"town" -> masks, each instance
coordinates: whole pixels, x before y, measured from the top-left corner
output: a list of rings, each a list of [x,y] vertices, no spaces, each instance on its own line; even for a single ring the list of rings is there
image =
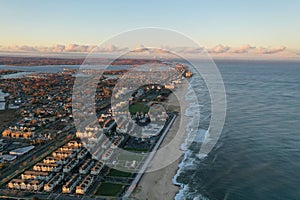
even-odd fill
[[[0,117],[4,119],[1,125],[0,154],[0,188],[0,197],[21,197],[47,199],[58,199],[79,198],[83,195],[88,198],[105,199],[112,197],[122,197],[128,190],[147,159],[147,153],[152,151],[159,147],[162,137],[177,116],[176,112],[161,109],[155,105],[165,101],[170,93],[180,85],[182,79],[193,76],[191,72],[187,66],[179,63],[161,63],[150,61],[151,66],[166,67],[166,71],[148,71],[153,76],[145,75],[144,71],[137,70],[130,73],[126,70],[109,70],[101,71],[95,94],[95,110],[88,110],[89,114],[94,114],[98,120],[93,120],[77,125],[74,121],[75,113],[86,106],[81,98],[75,105],[72,97],[83,90],[73,90],[75,79],[90,79],[90,75],[95,76],[95,70],[84,69],[79,71],[74,69],[66,68],[57,73],[38,73],[34,72],[13,78],[2,78],[9,74],[22,73],[18,71],[0,70],[0,88],[4,96],[2,100],[3,108],[0,112]],[[153,77],[164,80],[164,84],[154,83],[144,84],[153,81]],[[128,157],[121,153],[119,149],[134,153],[134,156]],[[147,61],[143,60],[135,63],[141,63],[147,71]],[[85,82],[84,87],[87,87],[89,82]],[[79,73],[84,76],[75,76]],[[113,105],[111,99],[115,99]]]

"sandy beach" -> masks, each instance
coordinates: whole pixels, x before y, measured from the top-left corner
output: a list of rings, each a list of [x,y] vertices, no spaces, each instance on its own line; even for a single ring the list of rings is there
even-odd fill
[[[138,199],[163,199],[174,199],[174,198],[176,194],[179,190],[179,188],[172,183],[172,180],[176,173],[180,159],[179,159],[170,165],[160,170],[152,172],[145,173],[141,179],[136,189],[132,195],[133,198]],[[179,118],[178,117],[174,123],[174,125],[170,130],[170,131],[164,140],[162,145],[163,145],[169,142],[172,138],[172,132],[176,131],[176,122]]]
[[[178,170],[178,166],[182,158],[180,157],[167,166],[161,169],[150,172],[145,173],[142,177],[138,185],[135,190],[131,196],[134,199],[144,200],[149,199],[149,200],[164,199],[166,200],[173,199],[179,191],[179,187],[173,184],[172,180]],[[168,99],[165,103],[167,109],[169,110],[178,112],[179,114],[176,119],[162,143],[161,147],[166,145],[172,140],[179,129],[180,121],[180,117],[185,118],[180,115],[180,108],[176,96],[172,93],[168,98]],[[165,158],[163,157],[169,155],[164,155],[159,158],[160,156],[155,155],[151,165],[154,165],[159,162],[159,160]],[[180,149],[180,145],[184,142],[180,140],[173,148],[176,148],[181,154],[183,153]],[[184,92],[176,90],[176,92],[184,96]]]

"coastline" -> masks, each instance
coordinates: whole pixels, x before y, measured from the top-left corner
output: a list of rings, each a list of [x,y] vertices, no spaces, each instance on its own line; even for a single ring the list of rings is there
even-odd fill
[[[182,159],[177,159],[176,161],[166,167],[156,171],[143,174],[143,175],[135,190],[131,196],[135,199],[161,199],[161,197],[164,197],[164,199],[174,199],[175,195],[179,192],[179,186],[173,184],[173,179],[176,174],[178,167],[179,164]],[[176,133],[176,128],[179,118],[176,118],[174,124],[170,129],[162,144],[163,145],[167,144],[172,138],[173,134],[171,133]]]
[[[185,152],[181,150],[181,146],[184,141],[178,141],[175,146],[176,150],[180,151],[182,155],[177,159],[173,162],[167,166],[161,169],[152,172],[148,172],[143,175],[140,181],[131,196],[134,199],[144,200],[149,199],[153,200],[162,198],[167,200],[170,199],[174,199],[177,194],[179,193],[180,189],[180,185],[175,183],[174,178],[176,177],[177,173],[180,168],[180,163],[182,162]],[[174,112],[178,112],[178,116],[169,130],[161,145],[164,146],[168,144],[173,138],[179,129],[180,123],[181,120],[185,118],[180,115],[180,108],[176,97],[172,92],[164,104],[166,105],[167,109]],[[176,89],[176,93],[182,95],[181,97],[185,97],[184,96],[185,91],[180,89]],[[160,161],[156,154],[153,160],[153,165]],[[182,123],[186,123],[184,119]]]

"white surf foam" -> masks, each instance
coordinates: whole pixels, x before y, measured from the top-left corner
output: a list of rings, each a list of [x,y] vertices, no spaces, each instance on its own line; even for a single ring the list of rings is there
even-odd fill
[[[190,193],[190,189],[188,184],[179,183],[177,179],[184,170],[195,169],[196,165],[195,163],[198,159],[202,160],[208,155],[199,153],[192,156],[193,152],[189,148],[192,142],[202,143],[208,131],[201,129],[197,131],[193,131],[197,128],[192,116],[199,114],[200,108],[204,105],[198,105],[195,103],[195,99],[191,98],[193,92],[192,89],[194,89],[190,86],[188,91],[185,96],[186,100],[189,101],[189,107],[185,111],[185,115],[192,118],[187,125],[187,129],[186,129],[189,133],[183,144],[179,147],[185,152],[181,161],[178,166],[178,170],[172,180],[173,184],[179,186],[180,188],[174,199],[177,200],[184,200],[188,199],[199,200],[209,200],[203,196],[198,194],[194,194]],[[191,83],[196,85],[199,81],[192,80]]]
[[[177,172],[174,177],[172,181],[174,185],[176,185],[180,187],[179,191],[176,195],[174,199],[177,200],[183,200],[187,199],[188,196],[190,200],[191,199],[197,199],[206,200],[208,199],[202,196],[199,198],[198,194],[196,198],[192,197],[194,195],[190,193],[189,192],[189,188],[188,184],[184,184],[177,181],[177,179],[184,170],[193,169],[197,168],[196,163],[197,159],[201,159],[200,160],[204,159],[207,155],[208,154],[204,154],[200,153],[192,155],[194,153],[190,150],[189,150],[187,145],[191,142],[187,140],[191,139],[188,137],[185,141],[181,146],[181,149],[185,151],[182,161],[179,163]],[[207,130],[200,129],[197,133],[193,138],[193,142],[202,142],[205,136],[206,133],[207,135]]]

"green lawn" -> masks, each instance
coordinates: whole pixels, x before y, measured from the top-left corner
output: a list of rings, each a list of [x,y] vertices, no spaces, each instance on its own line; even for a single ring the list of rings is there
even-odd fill
[[[132,173],[121,171],[115,169],[111,169],[108,175],[106,176],[119,177],[131,177],[132,175]]]
[[[120,155],[118,158],[119,161],[141,161],[143,160],[145,155],[141,154],[143,153],[138,153],[130,152],[129,153],[125,153]]]
[[[136,148],[130,147],[126,147],[123,149],[127,151],[138,152],[148,152],[149,149],[147,148]]]
[[[103,183],[102,183],[100,187],[98,189],[95,195],[106,196],[117,196],[122,189],[123,187],[123,185],[119,184],[105,182]]]
[[[149,107],[147,104],[147,102],[137,102],[129,106],[129,111],[130,113],[135,114],[137,112],[139,112],[148,113],[150,108]]]

